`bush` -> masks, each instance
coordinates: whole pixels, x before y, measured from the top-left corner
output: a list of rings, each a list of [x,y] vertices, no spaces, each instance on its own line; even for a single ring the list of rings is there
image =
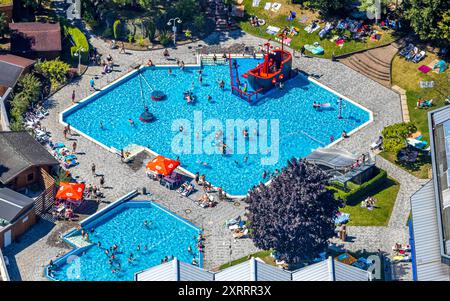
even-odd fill
[[[60,85],[65,83],[67,80],[67,78],[70,67],[67,63],[63,62],[58,58],[54,60],[47,60],[43,61],[39,60],[35,65],[35,70],[40,73],[45,77],[49,79],[51,84],[52,89],[56,88]]]
[[[82,48],[86,50],[85,51],[81,53],[81,58],[82,62],[86,63],[88,62],[89,46],[88,40],[81,30],[76,27],[70,26],[65,26],[64,29],[65,30],[65,34],[69,36],[72,41],[74,45],[70,48],[70,53],[72,58],[77,58],[75,55],[78,49]]]
[[[408,137],[413,133],[417,131],[417,127],[411,122],[406,123],[402,122],[385,127],[382,132],[383,140],[383,145],[385,150],[397,154],[400,150],[404,148],[406,144],[405,142]]]
[[[370,196],[373,191],[378,187],[386,180],[387,176],[387,172],[383,170],[379,170],[377,175],[370,180],[364,183],[358,187],[348,192],[343,191],[332,187],[328,188],[335,191],[334,196],[336,199],[340,199],[349,204],[353,204],[366,197]]]

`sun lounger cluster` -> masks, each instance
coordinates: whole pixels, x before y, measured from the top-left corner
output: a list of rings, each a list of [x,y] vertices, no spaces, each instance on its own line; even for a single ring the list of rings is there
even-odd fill
[[[403,57],[408,61],[413,61],[411,62],[417,63],[421,61],[426,55],[426,53],[424,50],[420,50],[418,47],[411,43],[407,45],[407,46],[400,50],[399,55]]]

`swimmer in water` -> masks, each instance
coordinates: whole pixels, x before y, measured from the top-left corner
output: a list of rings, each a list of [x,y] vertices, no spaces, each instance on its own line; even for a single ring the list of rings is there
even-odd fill
[[[100,129],[102,129],[103,131],[104,127],[104,126],[102,122],[100,122]]]
[[[135,125],[133,120],[132,119],[128,119],[129,124],[132,126],[134,126]]]
[[[172,71],[170,67],[168,70],[168,74],[169,76],[172,75]]]
[[[212,96],[210,95],[208,95],[208,102],[211,102],[212,100]]]
[[[179,130],[180,133],[183,132],[184,129],[182,125],[181,127],[180,125]]]

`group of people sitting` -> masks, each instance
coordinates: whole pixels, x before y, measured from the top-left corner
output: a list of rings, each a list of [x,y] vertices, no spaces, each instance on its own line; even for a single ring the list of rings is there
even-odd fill
[[[101,189],[95,185],[89,184],[87,188],[85,193],[87,198],[90,199],[96,199],[98,203],[100,200],[100,199],[104,197],[103,193],[99,190]]]

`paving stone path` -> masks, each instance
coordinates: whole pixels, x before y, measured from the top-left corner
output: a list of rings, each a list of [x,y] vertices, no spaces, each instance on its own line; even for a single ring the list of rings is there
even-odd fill
[[[107,188],[103,190],[107,200],[113,200],[135,189],[141,190],[145,186],[152,196],[139,196],[140,199],[152,199],[184,218],[203,228],[207,237],[206,244],[205,267],[211,269],[232,259],[243,257],[257,250],[249,239],[233,240],[230,231],[224,227],[225,220],[245,214],[243,202],[230,203],[222,202],[212,209],[203,209],[193,203],[190,199],[182,197],[145,177],[145,166],[132,167],[121,162],[118,157],[81,136],[73,135],[70,139],[77,140],[77,149],[80,165],[70,170],[78,180],[98,185],[100,179],[91,174],[90,167],[93,162],[97,165],[97,174],[104,174]],[[324,84],[364,106],[373,112],[374,121],[353,135],[335,146],[357,153],[367,152],[369,146],[380,134],[383,127],[402,120],[399,95],[338,62],[310,57],[296,57],[294,65]],[[96,87],[100,88],[127,73],[137,64],[145,64],[150,57],[155,64],[174,64],[175,59],[183,60],[187,64],[197,63],[196,53],[199,45],[227,47],[237,44],[243,44],[257,47],[266,41],[238,31],[224,34],[214,33],[203,41],[169,50],[172,60],[165,60],[161,50],[141,52],[127,50],[127,54],[120,54],[118,50],[110,50],[103,40],[90,35],[90,42],[104,55],[111,54],[116,65],[113,72],[108,75],[101,75],[101,67],[90,67],[82,78],[67,85],[49,98],[51,104],[50,115],[42,122],[44,127],[51,132],[53,141],[64,141],[62,133],[63,127],[59,122],[59,113],[71,105],[72,90],[76,91],[77,101],[93,93],[89,89],[89,79],[95,78]],[[421,182],[389,163],[379,158],[376,163],[388,171],[389,175],[400,181],[402,185],[389,227],[349,227],[349,234],[354,237],[353,242],[344,245],[352,250],[364,249],[390,251],[391,242],[398,241],[407,242],[406,216],[409,211],[409,195],[418,188]],[[37,226],[27,233],[22,242],[4,250],[8,256],[14,258],[12,279],[34,280],[43,279],[42,266],[59,253],[68,251],[65,247],[48,247],[47,238],[63,226],[59,222],[47,235]],[[38,231],[41,238],[38,242],[31,239]],[[191,198],[199,197],[197,192]],[[32,245],[27,247],[32,240]]]

